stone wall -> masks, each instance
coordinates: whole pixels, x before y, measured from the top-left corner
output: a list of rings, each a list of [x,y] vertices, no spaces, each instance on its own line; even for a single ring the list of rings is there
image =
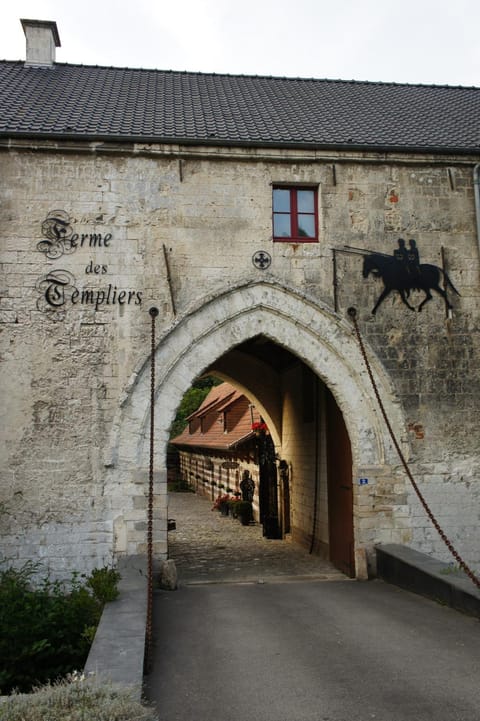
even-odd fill
[[[329,534],[326,448],[323,394],[323,384],[316,384],[313,373],[304,366],[299,365],[287,372],[282,380],[283,400],[283,412],[282,457],[288,459],[291,489],[291,512],[292,538],[308,548],[313,544],[318,551],[328,555]],[[317,495],[315,491],[315,485],[318,484]]]
[[[27,146],[0,152],[1,238],[4,276],[1,301],[2,393],[3,410],[0,525],[5,556],[18,562],[42,556],[57,574],[74,567],[80,570],[109,561],[113,554],[143,552],[148,459],[150,305],[161,310],[157,323],[156,484],[156,553],[166,555],[165,450],[169,427],[182,396],[196,376],[239,343],[261,332],[295,353],[331,390],[343,412],[352,443],[354,479],[367,474],[370,485],[356,489],[354,519],[358,546],[383,541],[402,542],[445,559],[446,553],[407,484],[381,418],[345,311],[353,304],[358,310],[360,327],[394,428],[433,509],[456,545],[473,565],[480,566],[478,525],[480,450],[475,415],[479,400],[479,257],[476,237],[472,180],[473,159],[333,154],[147,146],[110,153],[90,147]],[[382,288],[379,279],[362,277],[362,256],[345,252],[345,246],[392,254],[399,237],[417,239],[422,261],[445,267],[461,295],[450,294],[454,313],[447,319],[443,300],[437,296],[419,313],[410,311],[393,293],[372,317],[371,310]],[[305,244],[271,243],[271,185],[277,183],[319,183],[320,242]],[[60,212],[75,238],[73,245],[55,237],[47,257],[43,224]],[[258,249],[270,252],[273,264],[265,271],[252,266],[252,256]],[[283,432],[276,408],[273,421],[278,442]],[[416,307],[423,296],[415,292],[409,299]],[[46,291],[57,306],[46,304]],[[63,287],[69,299],[61,305]]]

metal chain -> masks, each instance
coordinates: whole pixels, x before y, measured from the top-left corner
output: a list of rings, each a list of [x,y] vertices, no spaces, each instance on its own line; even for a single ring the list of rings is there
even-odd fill
[[[153,515],[154,483],[154,409],[155,387],[155,321],[159,313],[157,308],[151,307],[149,311],[151,318],[151,377],[150,400],[150,442],[149,465],[148,507],[147,512],[147,608],[146,631],[145,668],[147,672],[151,666],[152,660],[152,647],[153,639],[152,630],[153,608]]]
[[[480,581],[455,549],[436,519],[420,490],[411,472],[396,438],[387,415],[376,384],[366,352],[357,322],[357,311],[353,306],[346,311],[352,320],[361,351],[375,395],[391,438],[407,475],[426,513],[448,549],[459,565],[474,584],[480,589]]]

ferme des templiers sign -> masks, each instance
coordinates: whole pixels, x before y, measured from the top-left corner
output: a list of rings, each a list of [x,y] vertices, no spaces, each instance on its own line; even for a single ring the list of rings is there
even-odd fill
[[[52,320],[63,320],[69,307],[89,307],[97,311],[107,306],[122,305],[142,305],[142,291],[135,289],[122,289],[112,283],[104,284],[100,287],[78,287],[76,278],[70,271],[60,268],[54,268],[37,280],[36,289],[39,294],[37,301],[37,309],[47,314]],[[42,239],[37,244],[37,250],[45,255],[48,260],[57,260],[65,255],[83,251],[108,249],[114,246],[114,237],[112,233],[79,233],[75,231],[72,219],[66,211],[57,209],[49,212],[41,227]],[[108,274],[108,265],[103,263],[95,263],[90,259],[85,266],[85,274],[90,277],[101,277]]]

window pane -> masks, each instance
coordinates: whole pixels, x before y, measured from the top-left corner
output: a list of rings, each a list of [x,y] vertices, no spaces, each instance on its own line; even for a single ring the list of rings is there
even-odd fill
[[[274,237],[291,237],[291,231],[290,214],[274,214]]]
[[[299,213],[314,213],[314,190],[297,190],[297,207]]]
[[[315,221],[313,215],[306,215],[298,214],[298,231],[299,237],[307,237],[311,238],[315,237]]]
[[[273,189],[273,207],[274,211],[279,212],[290,212],[290,190],[286,189]]]

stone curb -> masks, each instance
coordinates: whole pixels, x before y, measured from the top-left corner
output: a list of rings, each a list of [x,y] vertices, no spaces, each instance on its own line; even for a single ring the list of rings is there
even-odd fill
[[[458,611],[480,618],[480,592],[471,581],[463,572],[454,570],[451,565],[437,560],[407,547],[395,544],[376,545],[377,563],[377,573],[379,577],[386,581],[444,604]]]
[[[96,679],[134,688],[140,699],[143,681],[147,603],[147,586],[146,558],[142,556],[132,556],[119,559],[117,568],[122,577],[118,585],[120,594],[118,599],[107,604],[104,609],[84,670],[86,676],[94,675]]]

